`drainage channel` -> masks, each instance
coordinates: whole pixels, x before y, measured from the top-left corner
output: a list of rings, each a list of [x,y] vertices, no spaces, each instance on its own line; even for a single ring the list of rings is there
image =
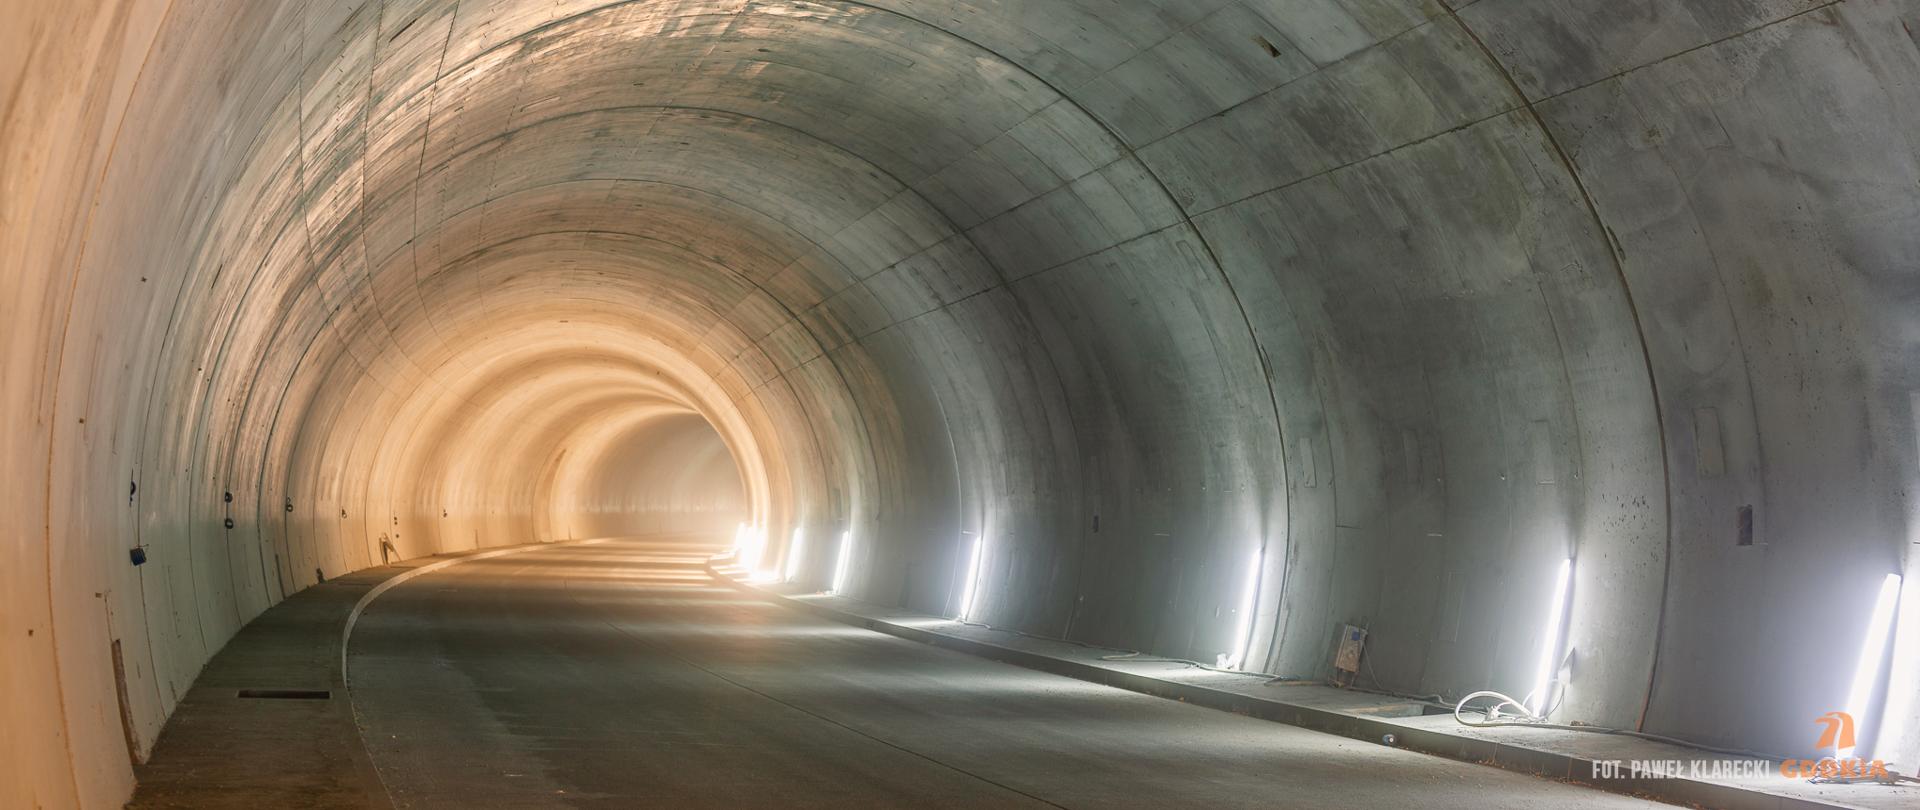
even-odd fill
[[[331,690],[260,688],[262,689],[242,689],[237,691],[236,697],[243,699],[301,700],[331,700]]]

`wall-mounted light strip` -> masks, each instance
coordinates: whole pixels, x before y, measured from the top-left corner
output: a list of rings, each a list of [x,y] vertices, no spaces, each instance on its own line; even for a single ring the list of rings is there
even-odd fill
[[[764,526],[755,526],[754,531],[755,563],[756,571],[754,577],[756,581],[764,583],[771,583],[779,581],[780,573],[772,561],[772,552],[768,528]]]
[[[1247,574],[1235,637],[1235,648],[1227,663],[1228,668],[1245,669],[1247,655],[1250,651],[1252,634],[1254,630],[1254,617],[1258,607],[1260,586],[1263,571],[1265,549],[1263,545],[1255,554]]]
[[[1568,559],[1561,563],[1556,574],[1552,600],[1543,633],[1540,656],[1537,667],[1534,690],[1531,694],[1528,709],[1537,716],[1544,717],[1551,707],[1551,694],[1562,645],[1568,595],[1570,589],[1572,560]]]
[[[767,529],[763,527],[755,527],[753,531],[754,569],[752,580],[757,583],[769,584],[781,581],[781,573],[772,560],[771,548]]]
[[[1857,721],[1867,718],[1873,693],[1886,660],[1887,648],[1900,593],[1902,577],[1889,573],[1884,580],[1877,596],[1853,676],[1845,710]],[[1836,759],[1845,759],[1855,755],[1853,750],[1836,748]]]
[[[1920,569],[1920,559],[1910,563],[1909,576],[1904,578],[1894,620],[1889,678],[1890,687],[1874,749],[1874,756],[1902,766],[1902,771],[1911,772],[1920,762],[1920,739],[1912,739],[1909,734],[1913,720],[1920,711],[1920,687],[1912,686],[1920,683],[1920,576],[1914,576],[1912,572]]]
[[[765,532],[761,528],[742,523],[737,529],[735,546],[737,563],[741,568],[758,576],[758,569],[765,550]]]
[[[853,537],[850,530],[843,532],[838,553],[830,592],[834,594],[841,594],[845,591],[850,564]]]
[[[961,606],[958,618],[964,622],[971,618],[975,603],[975,596],[978,585],[978,578],[983,559],[984,536],[974,538],[967,570]]]
[[[796,527],[793,532],[787,555],[785,574],[785,581],[792,582],[797,578],[804,552],[804,532],[802,528]]]

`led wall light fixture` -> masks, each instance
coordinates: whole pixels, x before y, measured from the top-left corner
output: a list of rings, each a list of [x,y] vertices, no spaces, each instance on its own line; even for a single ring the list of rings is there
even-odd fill
[[[1901,591],[1902,577],[1896,574],[1888,574],[1883,581],[1867,626],[1866,633],[1855,669],[1846,704],[1846,712],[1856,719],[1868,717],[1872,697],[1886,659],[1895,613]],[[1845,759],[1855,755],[1854,750],[1836,747],[1836,759]],[[1865,747],[1871,752],[1870,741],[1857,740],[1856,748]]]
[[[741,568],[751,572],[757,568],[762,555],[763,534],[755,527],[742,522],[737,528],[735,545],[737,562]]]
[[[849,529],[843,533],[838,553],[830,592],[837,595],[844,593],[850,565],[851,551],[853,540],[852,534]]]
[[[974,537],[968,565],[961,605],[958,617],[962,622],[971,618],[975,604],[980,569],[983,561],[984,536]]]
[[[1873,753],[1876,757],[1902,765],[1910,773],[1920,762],[1920,739],[1912,739],[1909,733],[1915,715],[1920,712],[1920,689],[1911,685],[1920,682],[1920,642],[1920,577],[1913,576],[1909,574],[1903,581],[1893,622],[1889,674],[1889,688]],[[1915,561],[1912,566],[1920,569],[1920,561]]]
[[[796,527],[793,531],[787,557],[784,580],[791,583],[797,578],[804,552],[804,532],[802,528]]]
[[[1568,558],[1561,563],[1555,577],[1553,594],[1544,630],[1533,692],[1529,695],[1527,708],[1537,717],[1544,718],[1551,709],[1551,694],[1564,640],[1564,630],[1571,579],[1572,559]]]
[[[781,575],[778,569],[772,562],[772,552],[768,530],[765,526],[755,526],[752,530],[752,544],[754,551],[754,581],[762,583],[772,583],[780,581]]]
[[[1244,669],[1250,648],[1255,623],[1254,616],[1257,610],[1264,564],[1265,545],[1256,550],[1247,574],[1238,621],[1235,632],[1235,648],[1224,663],[1226,668]]]

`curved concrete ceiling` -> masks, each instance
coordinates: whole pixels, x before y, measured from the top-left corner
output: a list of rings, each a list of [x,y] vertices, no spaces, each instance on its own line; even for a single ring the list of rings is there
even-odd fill
[[[1811,719],[1843,703],[1874,583],[1913,564],[1919,152],[1920,4],[1909,0],[1539,0],[652,0],[331,0],[324,2],[32,0],[0,41],[5,281],[6,544],[0,804],[117,805],[131,784],[121,717],[141,752],[208,657],[248,619],[301,586],[400,556],[639,529],[660,504],[819,539],[797,568],[823,586],[847,531],[853,595],[952,616],[973,537],[986,538],[977,618],[1030,632],[1206,660],[1235,648],[1248,565],[1261,561],[1249,665],[1290,676],[1326,676],[1342,624],[1369,626],[1370,679],[1406,692],[1527,691],[1558,562],[1575,558],[1566,718],[1760,750],[1798,752]],[[685,495],[650,504],[631,484]]]

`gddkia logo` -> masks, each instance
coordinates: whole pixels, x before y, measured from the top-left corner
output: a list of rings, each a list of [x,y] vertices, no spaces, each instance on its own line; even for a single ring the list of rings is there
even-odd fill
[[[1853,718],[1849,713],[1835,711],[1822,716],[1817,721],[1823,730],[1816,744],[1816,749],[1852,749],[1856,746],[1855,723]]]
[[[1854,748],[1856,744],[1856,722],[1850,713],[1835,711],[1821,716],[1816,722],[1821,730],[1816,745],[1816,749],[1836,751],[1835,757],[1818,760],[1803,759],[1782,761],[1780,773],[1789,778],[1844,779],[1887,779],[1889,775],[1885,762],[1877,759],[1870,761],[1855,757],[1839,758],[1838,754]]]
[[[1890,781],[1892,777],[1884,761],[1839,757],[1856,746],[1856,722],[1851,714],[1836,711],[1820,716],[1816,722],[1820,729],[1816,749],[1834,751],[1835,756],[1824,759],[1789,759],[1780,763],[1777,774],[1790,779],[1812,779],[1818,781]],[[1597,780],[1620,779],[1751,779],[1765,777],[1774,772],[1772,761],[1763,759],[1694,759],[1690,760],[1596,760],[1592,762],[1592,777]]]

